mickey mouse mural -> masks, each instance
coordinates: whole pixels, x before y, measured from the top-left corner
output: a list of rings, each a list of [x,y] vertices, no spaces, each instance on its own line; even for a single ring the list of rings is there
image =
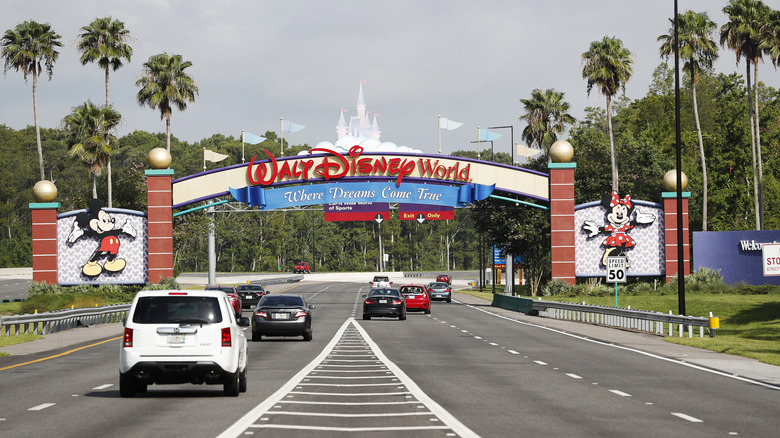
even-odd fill
[[[631,196],[627,195],[621,199],[616,191],[612,191],[611,194],[606,195],[601,199],[601,204],[606,210],[605,218],[607,223],[601,226],[590,220],[583,221],[582,229],[588,233],[588,240],[600,234],[609,234],[601,244],[606,247],[601,262],[601,266],[606,266],[606,258],[612,256],[625,256],[628,268],[630,265],[626,250],[635,246],[637,242],[627,233],[636,226],[652,224],[656,218],[653,214],[638,211],[632,219],[635,205],[631,200]]]
[[[97,199],[93,199],[88,202],[88,211],[77,213],[72,229],[66,240],[71,244],[83,237],[95,237],[99,239],[97,246],[88,260],[82,267],[81,272],[88,277],[96,277],[105,271],[110,272],[121,272],[126,266],[126,260],[118,257],[120,245],[120,235],[125,234],[135,239],[137,232],[128,219],[118,229],[116,225],[116,219],[108,212],[103,209],[102,202]],[[97,260],[106,259],[102,266]]]

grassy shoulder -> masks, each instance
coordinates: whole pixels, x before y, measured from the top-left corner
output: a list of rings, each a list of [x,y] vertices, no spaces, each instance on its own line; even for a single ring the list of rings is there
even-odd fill
[[[753,295],[697,292],[686,294],[686,313],[690,316],[709,317],[710,312],[721,320],[716,338],[692,338],[664,337],[665,341],[698,347],[718,352],[753,358],[765,363],[780,366],[780,294]],[[671,310],[674,314],[678,313],[678,300],[676,295],[641,294],[621,296],[619,292],[618,297],[619,307],[667,313]],[[615,306],[615,295],[602,297],[556,296],[542,297],[545,300],[605,306]]]

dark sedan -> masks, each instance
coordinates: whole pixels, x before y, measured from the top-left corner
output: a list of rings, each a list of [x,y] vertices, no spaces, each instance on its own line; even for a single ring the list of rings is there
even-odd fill
[[[312,326],[312,311],[315,305],[308,305],[300,295],[280,295],[264,295],[256,306],[252,320],[252,341],[260,341],[263,336],[302,336],[304,341],[311,341],[313,337]]]
[[[405,320],[407,311],[405,301],[399,290],[394,288],[377,288],[370,291],[368,295],[364,295],[363,312],[363,320],[370,320],[372,316],[389,317],[397,317],[401,320]]]
[[[242,300],[242,308],[253,308],[259,301],[262,296],[266,294],[266,292],[262,286],[258,284],[248,284],[250,283],[236,286],[237,291]]]

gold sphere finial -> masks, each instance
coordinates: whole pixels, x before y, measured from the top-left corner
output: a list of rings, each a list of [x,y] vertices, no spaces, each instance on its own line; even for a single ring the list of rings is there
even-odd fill
[[[48,202],[52,202],[56,199],[58,192],[57,188],[53,182],[46,180],[40,180],[34,185],[33,190],[33,195],[36,201],[40,203]]]
[[[677,188],[677,184],[676,170],[670,170],[664,175],[663,182],[664,187],[666,191],[672,192],[676,192]],[[681,172],[681,189],[684,190],[687,188],[688,181],[687,177],[685,173]]]
[[[167,169],[170,165],[173,159],[167,149],[158,147],[151,150],[148,155],[147,158],[148,165],[153,169]]]
[[[574,153],[574,149],[572,145],[567,141],[563,140],[558,140],[551,145],[549,153],[551,158],[552,162],[557,163],[566,163],[570,162],[573,157]]]

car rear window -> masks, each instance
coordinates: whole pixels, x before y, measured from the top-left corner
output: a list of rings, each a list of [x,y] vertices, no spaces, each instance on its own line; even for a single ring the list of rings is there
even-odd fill
[[[154,296],[152,297],[140,297],[136,306],[132,321],[141,324],[162,324],[187,322],[192,323],[219,323],[223,320],[217,297],[182,296]]]
[[[430,285],[432,286],[430,287],[435,288],[446,288],[449,286],[445,283],[434,283]]]
[[[396,289],[373,289],[369,294],[369,296],[373,297],[374,296],[391,296],[400,297],[400,292]]]
[[[262,299],[259,305],[264,306],[303,306],[305,301],[300,297],[291,296],[269,295],[265,295]]]
[[[417,286],[411,286],[409,287],[404,287],[400,288],[401,293],[415,294],[419,294],[422,293],[422,288]]]
[[[208,286],[204,289],[207,290],[216,290],[221,291],[227,293],[234,293],[235,288],[231,287],[226,287],[212,286]]]
[[[262,286],[258,285],[242,285],[237,287],[238,290],[243,291],[262,291],[264,290]]]

